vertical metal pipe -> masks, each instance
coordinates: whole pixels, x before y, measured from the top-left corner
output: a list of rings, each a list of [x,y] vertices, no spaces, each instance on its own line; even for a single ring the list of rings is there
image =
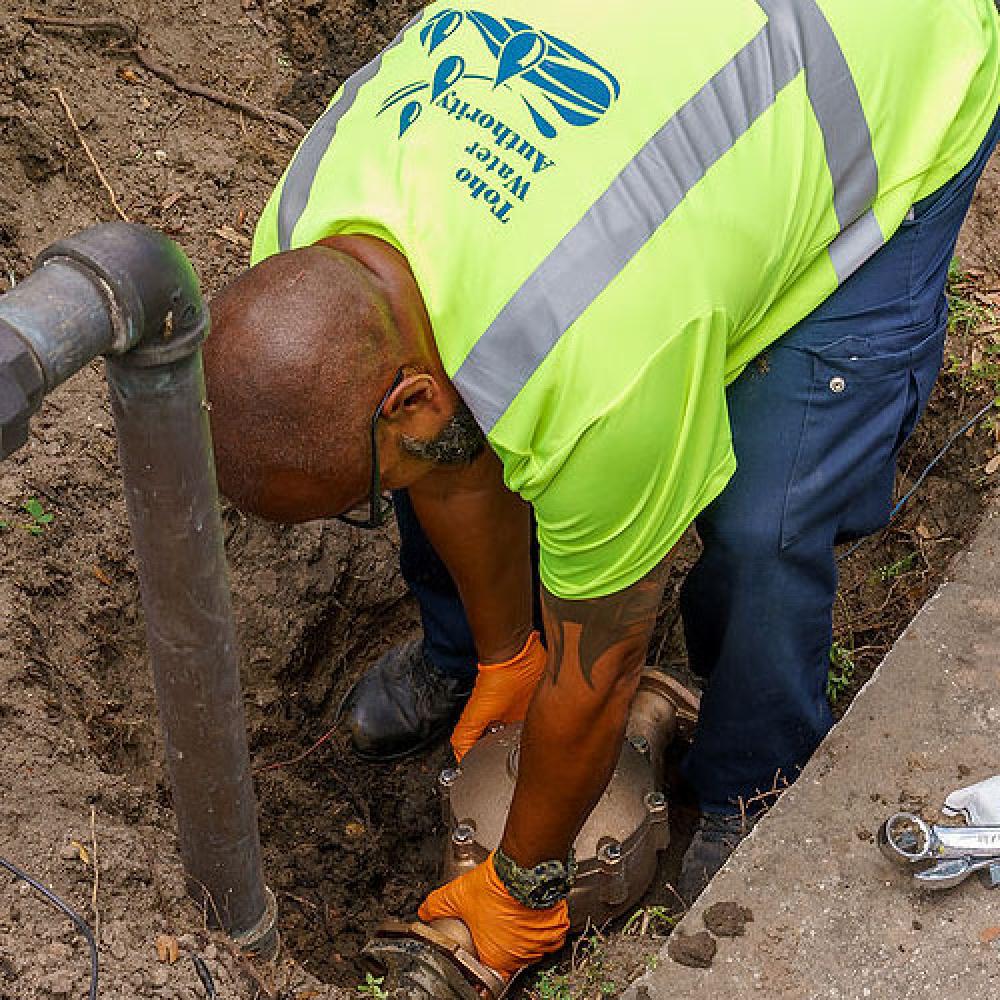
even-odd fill
[[[230,933],[243,948],[268,956],[277,951],[276,907],[263,879],[255,801],[249,765],[237,646],[231,606],[204,389],[200,346],[209,322],[193,268],[180,249],[163,235],[143,226],[116,223],[98,226],[53,245],[40,255],[34,275],[0,300],[0,458],[22,446],[28,438],[28,422],[44,395],[100,354],[110,354],[107,371],[144,608],[149,649],[183,860],[192,895],[204,904],[208,919]]]
[[[107,368],[127,501],[137,559],[153,675],[180,836],[181,855],[194,897],[203,901],[209,920],[222,926],[244,946],[265,953],[276,948],[274,900],[263,881],[255,800],[251,777],[239,673],[239,656],[232,615],[205,396],[200,346],[191,353],[167,363],[148,364],[141,350],[108,359]]]

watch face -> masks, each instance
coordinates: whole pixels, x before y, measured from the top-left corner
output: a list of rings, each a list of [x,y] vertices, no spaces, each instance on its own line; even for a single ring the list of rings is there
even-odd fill
[[[522,868],[498,849],[494,856],[494,867],[501,880],[515,899],[532,909],[548,909],[565,899],[571,891],[576,868],[575,859],[571,852],[567,865],[557,861],[544,862],[531,869]]]
[[[529,893],[532,907],[546,909],[555,905],[567,896],[569,892],[569,887],[566,878],[560,878],[556,880],[535,886]]]

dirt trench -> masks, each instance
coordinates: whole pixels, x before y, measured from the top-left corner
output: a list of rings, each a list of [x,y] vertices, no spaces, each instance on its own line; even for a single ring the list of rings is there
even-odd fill
[[[54,394],[34,423],[30,445],[2,467],[0,490],[0,613],[0,853],[41,877],[93,920],[94,872],[105,997],[195,1000],[206,995],[190,957],[203,958],[222,997],[332,997],[314,978],[353,989],[359,978],[356,950],[384,915],[409,916],[436,876],[441,830],[434,780],[447,751],[386,768],[359,764],[338,732],[305,760],[284,766],[330,730],[348,684],[390,645],[415,632],[415,610],[395,574],[395,541],[390,531],[371,538],[334,524],[283,530],[224,509],[236,613],[245,651],[244,681],[268,879],[278,894],[286,958],[274,968],[259,968],[234,953],[184,897],[142,634],[142,621],[110,419],[99,364]],[[129,218],[162,228],[185,247],[210,293],[245,266],[253,221],[293,151],[296,137],[283,129],[185,94],[137,66],[112,32],[35,30],[20,19],[28,4],[0,9],[0,289],[26,276],[35,253],[66,233],[114,216],[109,201],[52,90],[58,86]],[[373,56],[421,4],[359,0],[121,0],[65,0],[30,5],[33,12],[78,17],[122,16],[141,26],[142,38],[178,75],[311,120],[344,77]],[[997,446],[994,431],[982,427],[961,438],[902,520],[845,562],[836,633],[854,668],[839,697],[845,702],[947,571],[948,559],[971,533],[995,478],[984,471]],[[85,954],[78,936],[32,894],[0,877],[0,1000],[47,1000],[85,995]],[[950,367],[903,461],[902,490],[990,389],[981,372],[992,337],[976,322],[952,338]],[[1000,204],[1000,172],[994,166],[981,189],[963,239],[963,258],[974,270],[963,289],[985,309],[1000,304],[1000,264],[990,242]],[[666,924],[659,917],[626,925],[643,934],[609,932],[597,959],[576,963],[575,996],[589,996],[640,971]],[[669,586],[651,658],[674,666],[684,662],[675,592],[697,546],[689,541]],[[675,903],[667,886],[676,849],[647,901],[662,917]],[[157,935],[178,941],[178,962],[158,961]],[[53,520],[40,526],[24,505],[33,498]]]

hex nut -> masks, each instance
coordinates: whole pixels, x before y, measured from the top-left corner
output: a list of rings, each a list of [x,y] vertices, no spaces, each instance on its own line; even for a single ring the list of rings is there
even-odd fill
[[[27,442],[29,431],[29,419],[37,409],[44,394],[45,383],[43,374],[30,348],[17,336],[7,333],[0,326],[0,459],[7,457]]]
[[[645,802],[648,812],[657,813],[664,811],[667,806],[667,801],[665,796],[659,792],[651,792],[645,797]]]
[[[455,845],[464,846],[472,843],[475,838],[475,827],[467,822],[457,825],[452,834],[452,841]]]
[[[606,843],[599,849],[598,856],[601,861],[607,864],[615,865],[621,862],[623,855],[622,845],[617,841],[611,841]]]
[[[457,768],[446,768],[440,772],[439,779],[439,784],[444,788],[450,788],[457,781],[461,774],[461,770]]]

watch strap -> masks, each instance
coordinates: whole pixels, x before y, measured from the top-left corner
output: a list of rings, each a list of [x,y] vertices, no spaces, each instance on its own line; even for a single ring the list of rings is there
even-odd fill
[[[493,854],[494,870],[503,885],[514,899],[530,909],[549,909],[568,897],[573,887],[577,870],[575,855],[572,849],[566,861],[549,860],[528,869],[520,865],[499,847]]]

